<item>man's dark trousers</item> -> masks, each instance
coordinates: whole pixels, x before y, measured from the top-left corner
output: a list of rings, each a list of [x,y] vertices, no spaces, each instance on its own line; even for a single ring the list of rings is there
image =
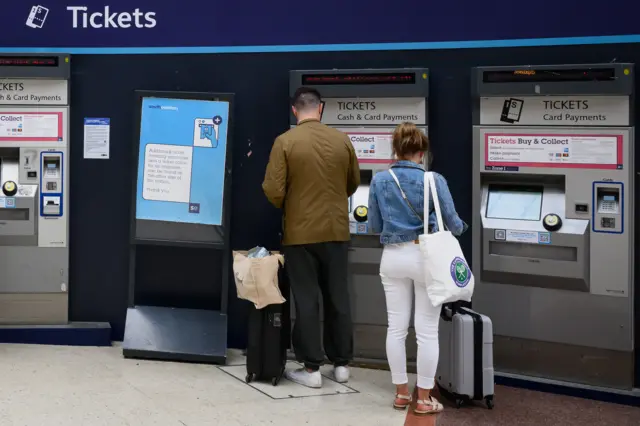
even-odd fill
[[[284,252],[287,272],[295,304],[296,316],[292,336],[292,341],[297,360],[304,363],[305,367],[313,371],[318,370],[324,359],[324,352],[335,366],[346,366],[353,359],[353,331],[347,273],[349,242],[324,242],[312,244],[284,246]],[[322,293],[324,312],[324,338],[322,343],[320,331],[320,317],[319,300]],[[321,349],[324,342],[325,352]]]

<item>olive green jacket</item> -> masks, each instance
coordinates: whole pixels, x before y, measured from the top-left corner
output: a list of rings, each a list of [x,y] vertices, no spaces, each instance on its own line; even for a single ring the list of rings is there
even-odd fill
[[[336,241],[346,241],[350,240],[348,209],[348,199],[356,190],[360,183],[360,172],[355,151],[347,135],[316,120],[305,120],[276,139],[272,149],[263,184],[263,189],[270,202],[278,208],[283,208],[284,245],[297,245]]]

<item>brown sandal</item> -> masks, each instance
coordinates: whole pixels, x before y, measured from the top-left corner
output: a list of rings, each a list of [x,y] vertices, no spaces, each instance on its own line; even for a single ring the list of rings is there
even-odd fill
[[[412,397],[410,395],[406,395],[396,394],[396,397],[393,404],[393,407],[398,410],[404,410],[408,407],[409,407],[412,401]],[[398,403],[399,400],[403,402]]]
[[[414,409],[414,413],[420,415],[435,414],[439,413],[443,411],[443,405],[434,398],[430,396],[428,400],[417,400],[416,405]]]

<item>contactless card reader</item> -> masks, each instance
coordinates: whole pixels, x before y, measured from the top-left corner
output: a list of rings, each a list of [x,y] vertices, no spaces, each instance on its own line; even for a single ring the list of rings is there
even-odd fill
[[[622,232],[622,216],[621,212],[622,194],[622,184],[605,182],[596,182],[594,185],[595,210],[594,214],[593,229],[596,232],[607,232],[618,233]]]

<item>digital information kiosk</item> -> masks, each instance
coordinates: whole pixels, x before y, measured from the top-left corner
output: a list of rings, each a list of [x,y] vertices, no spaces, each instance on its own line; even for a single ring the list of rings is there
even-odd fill
[[[476,309],[492,318],[495,332],[494,358],[497,370],[512,374],[627,390],[633,388],[634,362],[634,231],[635,224],[634,189],[634,138],[633,117],[634,67],[628,64],[497,67],[473,69],[474,120],[473,239],[473,270],[477,280],[473,302]]]
[[[427,134],[429,70],[422,68],[400,69],[332,70],[290,71],[290,92],[292,96],[299,87],[313,87],[321,93],[324,103],[322,122],[348,134],[355,149],[361,171],[361,185],[349,201],[350,226],[352,235],[349,257],[352,312],[354,331],[355,357],[366,360],[386,360],[385,341],[387,322],[385,297],[379,275],[379,268],[382,252],[379,235],[372,234],[367,224],[369,185],[375,173],[388,169],[393,162],[392,153],[392,133],[396,125],[406,121],[414,123]],[[409,357],[415,359],[415,338],[407,340]],[[291,115],[291,127],[296,125],[295,117]]]
[[[64,325],[68,322],[69,260],[68,236],[69,214],[69,139],[68,135],[70,66],[68,55],[0,55],[0,306],[0,324]]]
[[[123,352],[125,357],[152,358],[204,362],[224,363],[226,359],[227,329],[226,311],[230,258],[229,238],[231,166],[230,155],[231,151],[230,120],[233,96],[228,94],[169,92],[140,92],[136,93],[137,107],[134,164],[135,178],[132,205],[129,309],[127,314]],[[140,245],[159,245],[192,248],[214,248],[223,250],[221,268],[201,278],[213,285],[222,285],[219,310],[177,309],[173,307],[141,306],[136,303],[136,248]],[[174,288],[179,291],[180,283],[176,282]],[[177,263],[174,268],[185,267]]]

